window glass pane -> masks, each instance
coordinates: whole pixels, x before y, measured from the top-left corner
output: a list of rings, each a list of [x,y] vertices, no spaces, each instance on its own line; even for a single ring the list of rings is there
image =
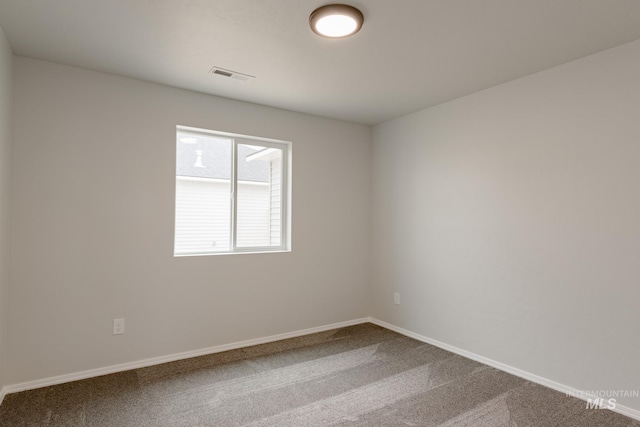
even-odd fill
[[[232,140],[218,137],[185,132],[177,132],[176,185],[175,254],[207,253],[231,250],[231,158]]]
[[[266,147],[260,145],[239,143],[237,147],[238,151],[237,220],[236,243],[237,247],[281,247],[281,228],[282,218],[281,214],[282,198],[282,165],[283,153],[282,149]]]
[[[284,142],[182,127],[178,126],[176,134],[176,183],[175,240],[174,252],[175,256],[243,252],[289,250],[288,204],[288,171],[290,167],[290,144]]]

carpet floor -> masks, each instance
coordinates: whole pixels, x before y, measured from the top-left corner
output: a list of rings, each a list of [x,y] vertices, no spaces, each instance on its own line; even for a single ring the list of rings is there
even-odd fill
[[[132,426],[190,426],[274,426],[281,427],[360,426],[521,427],[526,426],[591,427],[640,427],[639,422],[604,409],[586,409],[585,402],[443,350],[371,324],[363,324],[281,341],[7,395],[0,408],[0,426],[80,426],[103,427]]]

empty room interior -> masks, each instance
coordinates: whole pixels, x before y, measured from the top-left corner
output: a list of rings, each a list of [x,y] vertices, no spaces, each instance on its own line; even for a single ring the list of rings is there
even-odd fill
[[[0,425],[13,426],[527,426],[640,426],[640,3],[636,0],[361,0],[332,5],[318,0],[0,0]]]

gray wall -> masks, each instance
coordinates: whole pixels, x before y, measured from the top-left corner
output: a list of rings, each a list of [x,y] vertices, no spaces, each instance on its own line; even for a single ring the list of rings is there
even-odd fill
[[[9,282],[9,221],[10,211],[11,155],[12,133],[12,82],[13,54],[2,29],[0,27],[0,391],[6,383],[6,376],[7,370],[6,366],[8,339],[8,304]]]
[[[640,283],[640,42],[635,42],[376,126],[374,130],[373,192],[374,268],[371,312],[374,317],[422,335],[581,390],[638,390],[640,347],[638,339]],[[620,398],[618,403],[640,410],[639,399]],[[393,305],[393,292],[401,292],[401,305]]]
[[[12,225],[10,340],[8,383],[13,384],[43,378],[351,320],[366,316],[369,310],[364,299],[370,280],[370,128],[196,93],[116,76],[16,57]],[[293,141],[293,224],[291,253],[173,258],[175,162],[175,128],[177,124]],[[111,336],[112,318],[126,318],[126,334]]]

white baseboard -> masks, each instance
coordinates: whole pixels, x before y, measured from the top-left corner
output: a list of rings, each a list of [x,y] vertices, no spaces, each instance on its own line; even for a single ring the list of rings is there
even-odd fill
[[[7,388],[6,386],[0,389],[0,405],[1,405],[3,401],[6,394],[8,394]]]
[[[585,395],[584,392],[557,382],[542,377],[482,356],[421,335],[374,318],[369,318],[369,322],[417,340],[423,342],[433,345],[440,348],[511,374],[532,382],[578,398],[584,400],[597,398],[594,396]],[[640,420],[640,411],[621,405],[617,404],[613,411],[636,420]]]
[[[0,404],[6,394],[75,381],[140,368],[206,355],[262,344],[288,339],[330,330],[369,322],[369,318],[362,318],[353,320],[275,335],[262,338],[243,341],[196,350],[184,352],[126,363],[47,378],[5,386],[0,392]]]

